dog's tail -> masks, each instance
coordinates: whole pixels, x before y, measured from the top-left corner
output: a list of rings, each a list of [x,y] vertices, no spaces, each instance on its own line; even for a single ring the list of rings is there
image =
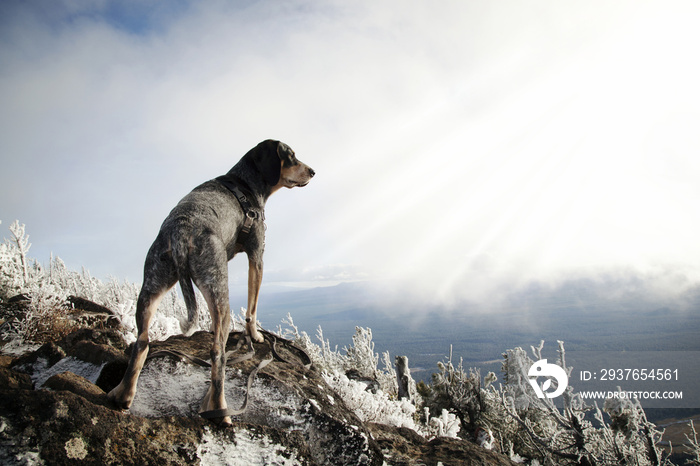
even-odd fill
[[[173,258],[178,269],[179,282],[188,313],[187,320],[179,319],[181,331],[187,336],[191,336],[198,326],[198,309],[197,301],[189,268],[188,254],[186,250],[182,250],[181,247],[185,248],[188,246],[174,246],[180,244],[177,242],[173,242]]]
[[[180,326],[181,330],[186,336],[190,336],[196,329],[198,325],[198,315],[197,302],[191,278],[188,273],[185,277],[181,272],[179,280],[180,285],[188,313],[187,317],[187,321],[180,320]]]

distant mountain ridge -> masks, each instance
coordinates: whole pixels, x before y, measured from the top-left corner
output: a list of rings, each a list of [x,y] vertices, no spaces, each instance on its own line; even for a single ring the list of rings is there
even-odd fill
[[[483,305],[466,301],[448,306],[419,300],[408,293],[384,292],[380,284],[364,282],[344,283],[334,286],[266,294],[264,288],[260,298],[260,318],[266,327],[275,329],[289,312],[298,327],[315,337],[318,326],[322,326],[324,338],[341,348],[350,343],[352,325],[372,328],[377,352],[389,351],[393,355],[407,355],[412,367],[424,368],[426,372],[418,377],[426,377],[434,370],[436,362],[445,358],[452,347],[453,354],[476,366],[485,361],[500,360],[502,349],[520,346],[527,348],[543,339],[556,346],[556,340],[565,340],[568,350],[700,350],[700,291],[697,287],[680,294],[666,296],[654,292],[652,284],[640,279],[611,278],[606,280],[581,279],[565,282],[556,287],[536,284],[503,295],[496,304]]]

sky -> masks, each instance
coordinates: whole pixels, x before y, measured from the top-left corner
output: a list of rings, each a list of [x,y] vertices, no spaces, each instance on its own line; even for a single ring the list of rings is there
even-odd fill
[[[286,142],[318,174],[307,187],[277,192],[268,200],[264,285],[319,286],[358,280],[405,285],[436,301],[488,298],[502,288],[604,274],[634,274],[653,278],[661,289],[694,286],[700,281],[700,130],[699,3],[691,1],[440,1],[168,1],[5,1],[0,6],[0,236],[16,218],[25,224],[32,244],[30,255],[45,264],[53,252],[73,268],[87,267],[94,276],[141,282],[144,256],[171,208],[195,186],[228,171],[246,151],[268,137]],[[235,257],[230,267],[232,287],[245,286],[247,260]]]

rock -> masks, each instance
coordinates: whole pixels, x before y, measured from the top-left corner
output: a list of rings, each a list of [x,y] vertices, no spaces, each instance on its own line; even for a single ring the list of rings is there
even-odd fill
[[[113,311],[106,307],[84,298],[73,296],[69,296],[65,301],[50,318],[51,325],[37,325],[37,328],[29,332],[31,339],[39,343],[43,343],[54,340],[77,329],[111,329],[118,332],[123,329],[120,321]],[[21,294],[0,302],[0,332],[7,333],[21,334],[27,329],[23,329],[22,322],[26,322],[28,314],[31,310],[32,296]],[[6,342],[0,339],[0,346]],[[45,324],[42,320],[39,324]]]
[[[261,370],[252,387],[248,409],[235,420],[254,425],[265,425],[283,432],[299,432],[304,439],[313,462],[319,464],[382,464],[383,456],[361,421],[350,411],[316,371],[304,369],[297,355],[278,345],[278,351],[292,364],[275,361]],[[175,414],[180,416],[195,415],[201,398],[204,394],[210,372],[206,369],[193,366],[169,358],[165,360],[150,360],[145,366],[131,411],[146,416]],[[235,408],[240,407],[247,382],[247,376],[260,361],[272,357],[269,346],[265,344],[255,344],[256,353],[253,359],[242,362],[234,368],[227,369],[226,396],[229,406]],[[178,336],[152,345],[152,352],[165,349],[181,352],[207,360],[212,343],[212,335],[206,332],[198,332],[190,337]],[[235,338],[229,338],[227,350],[235,349]]]
[[[14,359],[12,356],[8,356],[6,355],[0,354],[0,367],[4,368],[8,367],[13,363]]]
[[[70,295],[67,299],[67,304],[71,309],[70,315],[78,326],[87,328],[112,329],[118,329],[122,326],[119,319],[112,310],[85,298]]]
[[[9,465],[22,464],[31,459],[53,465],[103,465],[107,464],[136,465],[152,464],[157,465],[223,464],[228,460],[235,464],[282,464],[289,459],[294,464],[312,464],[308,457],[303,456],[304,449],[298,435],[285,435],[266,427],[236,423],[232,429],[219,430],[201,418],[173,418],[147,419],[114,411],[94,404],[70,392],[35,391],[21,390],[10,393],[0,389],[0,463]],[[268,448],[258,448],[258,444],[267,444]]]
[[[66,372],[51,376],[42,386],[54,391],[32,390],[26,375],[18,374],[26,383],[3,383],[0,389],[0,423],[4,423],[0,444],[12,446],[4,457],[0,452],[0,461],[14,455],[32,455],[50,464],[67,464],[73,460],[92,461],[96,464],[114,463],[125,464],[191,464],[208,457],[224,455],[243,464],[283,463],[289,459],[294,464],[383,464],[383,455],[360,421],[337,397],[333,405],[329,400],[333,392],[316,371],[304,369],[301,365],[278,362],[269,365],[261,372],[253,385],[249,410],[235,420],[233,429],[221,430],[196,415],[199,401],[206,390],[209,370],[166,357],[148,360],[142,374],[136,399],[129,415],[111,410],[105,394],[111,387],[100,388],[85,378]],[[31,361],[47,360],[38,354],[27,356],[22,367],[26,370],[49,371],[69,360],[89,360],[98,371],[97,364],[115,362],[114,354],[93,341],[104,341],[98,331],[89,342],[84,331],[81,336],[73,335],[63,341],[67,356],[49,367],[32,365]],[[268,345],[256,345],[256,356],[229,371],[227,396],[232,406],[239,403],[248,373],[260,360],[271,356]],[[200,332],[189,338],[180,336],[152,345],[152,351],[168,348],[206,359],[213,339],[209,333]],[[293,360],[296,355],[279,348],[286,359]],[[40,375],[32,373],[32,377],[40,381]],[[173,393],[185,396],[173,399]],[[51,432],[38,437],[37,432]]]
[[[33,383],[31,379],[28,375],[17,372],[4,367],[0,367],[0,386],[12,390],[24,389],[31,390],[33,387]]]
[[[421,465],[434,466],[440,463],[445,465],[482,466],[512,466],[516,464],[506,457],[497,453],[484,449],[473,443],[465,440],[441,437],[428,441],[411,429],[389,426],[373,423],[369,423],[367,427],[382,449],[388,463],[396,466],[403,465]]]
[[[21,327],[21,323],[25,320],[29,304],[30,298],[25,295],[17,295],[5,301],[0,300],[0,331],[3,333],[17,333]],[[0,345],[7,342],[2,339],[2,335],[0,335]]]
[[[78,309],[91,314],[101,314],[114,315],[114,312],[110,309],[85,298],[74,296],[72,295],[67,298],[68,303],[75,309]]]
[[[85,328],[74,331],[59,340],[58,345],[69,351],[81,342],[85,341],[110,347],[121,351],[125,350],[128,346],[121,333],[113,329],[104,329],[98,330],[91,328]]]
[[[7,303],[14,304],[24,302],[28,302],[32,299],[31,298],[25,294],[19,294],[7,299]]]
[[[275,361],[262,368],[253,382],[247,411],[233,418],[233,428],[220,428],[197,415],[199,403],[209,384],[210,369],[190,364],[169,355],[147,360],[140,378],[137,394],[129,413],[111,409],[106,393],[118,383],[126,367],[126,354],[112,345],[123,346],[123,342],[106,331],[83,330],[67,336],[55,345],[43,347],[12,367],[22,367],[28,375],[0,366],[0,464],[174,464],[272,464],[409,465],[428,464],[503,465],[512,463],[506,458],[459,439],[425,439],[412,430],[362,422],[316,370],[304,368],[298,353],[284,345],[278,345],[278,351],[287,362]],[[261,360],[273,357],[268,344],[255,344],[255,357],[227,369],[226,394],[229,407],[238,409],[244,397],[248,375]],[[163,349],[175,350],[207,360],[213,336],[199,331],[190,337],[179,336],[151,344],[152,354]],[[227,349],[232,350],[237,342],[231,337]],[[113,373],[105,378],[105,371]]]
[[[47,367],[53,366],[62,359],[66,357],[66,353],[61,347],[54,343],[50,342],[43,345],[36,351],[25,355],[17,359],[12,363],[12,367],[24,372],[31,371],[30,367],[36,364],[40,360],[44,360]]]
[[[111,408],[112,404],[108,399],[106,393],[100,388],[86,379],[69,371],[51,376],[44,384],[44,387],[56,391],[69,391],[81,397],[94,404]]]
[[[348,377],[348,379],[357,381],[363,383],[367,386],[366,390],[376,394],[380,387],[379,383],[375,378],[371,378],[363,376],[359,371],[355,369],[351,369],[344,374]]]

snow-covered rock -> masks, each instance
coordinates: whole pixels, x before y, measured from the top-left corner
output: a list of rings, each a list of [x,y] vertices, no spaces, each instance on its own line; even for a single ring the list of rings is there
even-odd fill
[[[129,413],[113,410],[105,394],[118,383],[126,365],[125,345],[108,331],[84,330],[17,359],[4,357],[0,361],[0,464],[181,464],[226,465],[406,464],[511,464],[507,459],[460,439],[437,438],[429,441],[410,428],[378,424],[360,418],[318,370],[304,368],[293,351],[287,351],[283,344],[277,348],[289,363],[274,361],[261,370],[253,383],[247,411],[234,419],[233,428],[221,428],[197,416],[198,405],[208,386],[209,370],[188,364],[170,356],[151,359],[146,364],[140,379],[137,395]],[[227,370],[226,391],[229,406],[236,409],[242,403],[248,375],[261,359],[271,357],[267,344],[255,344],[255,357]],[[205,332],[199,332],[190,337],[179,336],[151,344],[152,350],[173,349],[207,360],[212,336]]]

